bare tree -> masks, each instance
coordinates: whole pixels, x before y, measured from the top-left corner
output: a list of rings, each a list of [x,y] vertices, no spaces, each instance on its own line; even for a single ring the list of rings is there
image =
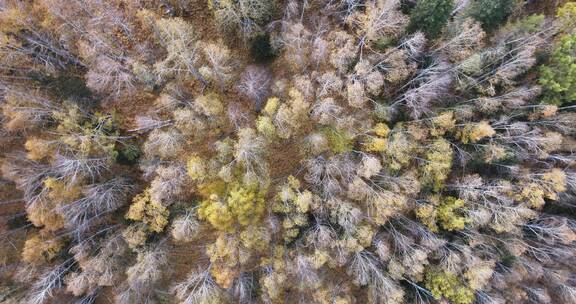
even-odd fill
[[[237,87],[238,92],[253,103],[256,109],[260,109],[268,96],[272,80],[269,72],[265,67],[252,66],[248,66],[244,71],[241,76],[240,82]]]
[[[199,73],[206,79],[216,83],[222,88],[226,87],[236,75],[235,70],[237,69],[237,65],[233,60],[230,50],[220,42],[218,43],[208,43],[202,44],[202,50],[206,63],[206,65],[200,68]]]
[[[73,265],[72,261],[67,261],[49,270],[36,281],[32,284],[30,292],[26,298],[26,303],[37,304],[42,304],[52,297],[55,291],[62,286],[64,277]]]
[[[460,61],[468,57],[477,49],[483,45],[483,41],[485,37],[485,33],[482,29],[481,24],[471,19],[465,19],[464,21],[456,22],[452,26],[448,26],[451,31],[449,31],[450,36],[448,40],[444,42],[433,51],[438,52],[446,52],[451,60],[456,61]]]
[[[43,181],[54,173],[51,167],[48,165],[28,160],[25,154],[20,153],[18,154],[10,154],[5,158],[9,161],[3,163],[1,169],[3,177],[8,179],[16,183],[17,188],[23,191],[25,201],[29,204],[31,204],[40,199],[45,194],[43,190]]]
[[[163,120],[159,118],[152,117],[146,116],[136,116],[135,120],[136,122],[136,126],[138,126],[134,129],[128,130],[131,132],[145,132],[164,127],[165,126],[170,125],[172,122],[169,120]]]
[[[285,30],[282,34],[282,41],[285,47],[284,57],[286,61],[294,71],[301,71],[308,68],[311,43],[311,34],[305,26],[301,23],[288,23],[284,26]]]
[[[142,292],[152,287],[161,280],[162,276],[165,271],[165,267],[168,262],[166,253],[163,249],[155,248],[150,250],[138,253],[136,264],[133,265],[126,270],[127,282],[132,290],[138,292]]]
[[[449,64],[440,61],[423,70],[413,79],[406,85],[410,87],[400,98],[395,101],[393,105],[401,103],[404,103],[411,112],[411,116],[416,119],[429,112],[433,102],[444,96],[452,83],[453,79],[449,71]]]
[[[572,243],[576,238],[576,222],[567,218],[558,216],[544,216],[536,220],[529,222],[524,225],[525,230],[529,232],[536,240],[552,245],[558,243],[568,245]]]
[[[364,5],[364,1],[362,0],[326,0],[326,3],[327,7],[333,7],[334,10],[339,13],[342,13],[344,17],[347,17],[351,15],[357,10],[363,7]]]
[[[189,242],[196,238],[199,234],[201,229],[201,223],[197,218],[195,210],[187,212],[182,216],[177,217],[172,224],[171,236],[178,242]]]
[[[183,195],[185,191],[184,187],[187,179],[186,171],[184,167],[175,165],[170,166],[161,166],[156,169],[156,176],[150,184],[151,199],[156,202],[168,205]]]
[[[92,180],[95,180],[100,177],[103,173],[109,169],[109,159],[106,157],[93,157],[69,155],[67,156],[59,154],[55,158],[54,163],[52,164],[54,172],[61,176],[60,177],[68,179],[71,184],[73,184],[82,178],[86,177]]]
[[[327,159],[324,156],[320,156],[307,160],[306,165],[307,173],[305,177],[306,181],[313,187],[319,191],[326,198],[331,198],[345,190],[344,186],[351,182],[356,171],[356,166],[351,160],[349,155],[343,154]]]
[[[230,292],[235,299],[237,299],[239,304],[248,304],[253,302],[255,295],[253,291],[256,283],[253,274],[249,273],[242,273],[239,277],[234,280],[233,284],[230,288]]]
[[[91,67],[86,75],[86,83],[88,87],[99,93],[110,94],[117,97],[123,94],[131,94],[136,89],[135,82],[136,82],[135,77],[131,71],[119,62],[105,55],[101,55],[96,58],[92,68]]]
[[[86,229],[92,220],[106,214],[114,211],[126,204],[127,199],[134,187],[127,178],[120,177],[116,177],[101,183],[94,184],[86,186],[83,190],[83,197],[78,200],[68,204],[60,206],[58,210],[65,217],[68,227],[79,230]]]
[[[393,280],[385,275],[381,270],[380,263],[372,253],[366,251],[362,251],[353,255],[352,259],[347,267],[347,272],[351,275],[354,280],[354,283],[360,286],[364,286],[368,285],[368,296],[375,302],[384,301],[392,303],[401,303],[403,296],[403,291]]]
[[[144,152],[148,157],[159,156],[163,158],[170,158],[176,156],[183,148],[184,139],[182,134],[176,130],[172,129],[166,131],[158,129],[154,129],[149,135],[147,140],[144,145]]]
[[[1,88],[3,95],[3,101],[1,106],[6,120],[5,125],[6,129],[10,131],[14,131],[42,126],[50,122],[52,118],[51,115],[58,110],[57,104],[49,98],[45,97],[43,93],[37,90],[26,90],[23,88],[12,86],[2,86]]]
[[[173,18],[169,19],[161,19],[157,21],[157,26],[160,33],[161,40],[168,54],[164,60],[155,64],[155,68],[160,79],[165,79],[180,75],[190,75],[196,79],[205,83],[205,80],[199,71],[197,66],[200,59],[200,53],[194,32],[191,25],[181,18]]]
[[[186,304],[207,303],[212,300],[217,299],[220,297],[221,290],[210,275],[209,269],[205,270],[198,269],[198,270],[191,272],[185,280],[173,286],[171,290],[174,293],[181,304]]]
[[[257,135],[253,129],[247,128],[238,131],[238,140],[234,146],[234,156],[236,161],[243,166],[246,180],[257,180],[263,182],[268,178],[268,167],[264,158],[266,151],[266,142],[261,136]]]
[[[368,46],[375,42],[381,37],[391,36],[393,37],[401,33],[408,23],[409,18],[399,10],[401,1],[397,0],[385,0],[383,1],[368,1],[363,5],[365,10],[363,13],[357,12],[349,18],[356,27],[360,38],[359,42],[361,49],[366,46]]]

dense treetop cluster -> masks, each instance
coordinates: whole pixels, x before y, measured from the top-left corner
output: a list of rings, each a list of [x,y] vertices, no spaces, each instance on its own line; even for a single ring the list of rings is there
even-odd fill
[[[509,303],[576,304],[576,1],[459,0],[0,0],[0,303],[224,304],[229,303],[383,304],[406,303],[500,304]]]

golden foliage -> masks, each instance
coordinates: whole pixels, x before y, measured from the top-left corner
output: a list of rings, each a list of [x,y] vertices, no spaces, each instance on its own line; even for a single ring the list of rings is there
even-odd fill
[[[53,238],[46,238],[41,236],[37,234],[33,234],[27,238],[22,251],[22,260],[28,263],[41,264],[48,262],[55,258],[60,252],[64,244],[61,239]]]
[[[493,136],[496,132],[490,125],[487,121],[482,121],[482,122],[470,124],[465,125],[457,134],[457,136],[463,144],[476,143],[484,138]]]
[[[159,233],[163,231],[165,226],[168,224],[168,220],[169,210],[160,203],[153,201],[150,194],[150,189],[148,188],[142,193],[137,195],[133,198],[133,202],[125,216],[126,219],[141,222],[145,224],[149,232],[154,232]]]
[[[437,198],[432,198],[431,200],[434,204],[427,204],[419,206],[416,210],[416,215],[419,220],[433,232],[439,232],[439,226],[443,229],[449,231],[462,230],[470,220],[466,215],[467,209],[463,200],[448,196],[441,199],[439,204]]]
[[[452,166],[452,148],[449,142],[442,138],[432,143],[425,154],[425,164],[421,168],[423,184],[430,186],[434,191],[438,191],[444,187],[444,182],[447,178]]]
[[[390,128],[384,123],[378,123],[374,126],[373,130],[377,136],[382,137],[387,137],[390,132]]]
[[[448,111],[442,113],[431,120],[432,127],[430,132],[432,136],[444,136],[448,132],[452,131],[455,127],[456,122],[454,118],[454,111]]]
[[[51,150],[49,141],[36,138],[30,138],[25,142],[24,146],[28,152],[27,157],[31,160],[39,161],[48,157],[53,154],[52,148]]]
[[[277,213],[284,214],[285,216],[282,223],[283,230],[283,234],[285,242],[289,242],[296,238],[300,233],[300,229],[308,224],[308,217],[307,213],[315,206],[318,199],[310,191],[306,190],[303,191],[300,189],[301,185],[299,180],[293,176],[289,176],[285,184],[282,185],[272,205],[272,211]]]
[[[216,194],[211,195],[207,200],[202,201],[198,209],[198,215],[201,220],[206,220],[215,228],[221,231],[231,232],[235,231],[238,225],[243,227],[258,223],[265,210],[265,206],[263,192],[254,186],[248,187],[243,187],[237,182],[227,186],[227,192],[226,196],[221,198]]]
[[[445,271],[433,269],[429,269],[426,273],[424,285],[431,292],[435,299],[439,300],[443,298],[455,304],[469,304],[473,302],[475,297],[473,291],[467,286],[462,283],[456,276]]]
[[[48,189],[48,196],[51,200],[57,204],[64,204],[72,202],[77,199],[82,195],[81,191],[81,187],[78,185],[73,185],[67,184],[63,181],[52,177],[48,177],[44,182],[44,186],[47,191]]]
[[[65,226],[65,220],[61,214],[57,213],[56,208],[57,207],[56,202],[40,200],[32,204],[28,205],[26,209],[28,218],[34,226],[39,227],[43,227],[44,230],[51,231],[57,231]]]
[[[215,243],[208,245],[206,249],[206,254],[210,257],[210,261],[212,264],[210,271],[216,282],[223,288],[229,288],[232,284],[235,278],[239,277],[241,265],[246,263],[249,257],[249,253],[240,250],[240,243],[237,238],[221,233]]]
[[[363,144],[364,150],[367,152],[383,152],[387,150],[388,146],[388,141],[386,138],[374,137],[368,137],[368,139]]]
[[[201,182],[202,181],[206,178],[207,178],[207,170],[205,162],[205,160],[200,157],[196,155],[192,155],[189,159],[187,165],[187,169],[188,175],[192,180]]]

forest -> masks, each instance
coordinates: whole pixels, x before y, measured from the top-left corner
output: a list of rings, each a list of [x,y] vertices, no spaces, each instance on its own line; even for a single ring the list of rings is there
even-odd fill
[[[576,1],[558,0],[0,0],[0,304],[576,304]]]

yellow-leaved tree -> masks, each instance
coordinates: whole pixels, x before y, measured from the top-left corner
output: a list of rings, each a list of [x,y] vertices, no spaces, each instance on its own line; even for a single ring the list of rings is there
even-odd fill
[[[127,219],[139,222],[141,222],[146,225],[146,229],[150,232],[160,233],[168,223],[169,210],[160,203],[152,200],[151,197],[150,189],[146,189],[143,193],[137,195],[133,198],[133,202],[125,216]]]
[[[215,229],[222,231],[231,232],[235,231],[239,228],[248,226],[259,222],[265,210],[264,191],[255,186],[246,186],[235,182],[228,185],[225,196],[221,197],[216,194],[212,194],[207,200],[202,201],[197,211],[199,219],[208,221]]]

